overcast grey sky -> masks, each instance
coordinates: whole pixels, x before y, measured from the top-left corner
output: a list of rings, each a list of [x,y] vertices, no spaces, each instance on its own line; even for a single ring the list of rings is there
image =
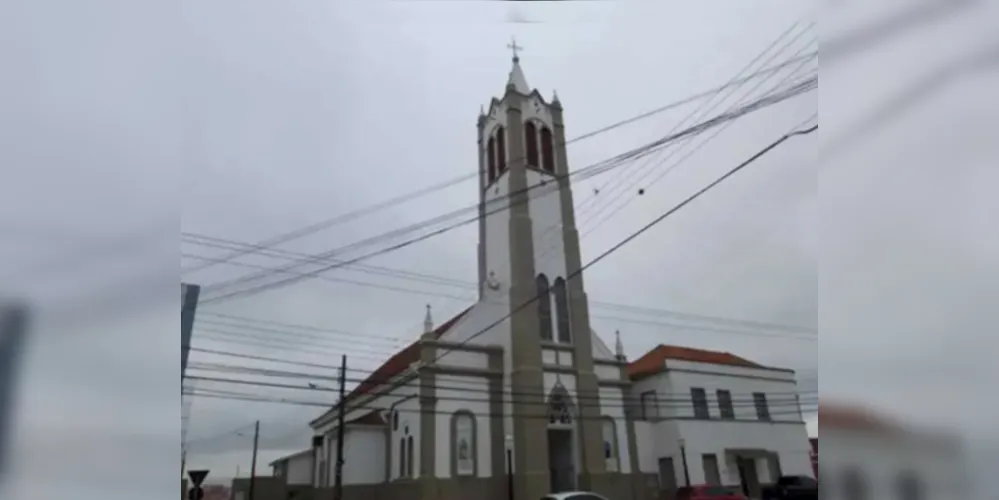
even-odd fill
[[[17,183],[0,183],[0,218],[11,237],[1,246],[5,290],[42,298],[72,296],[136,272],[137,262],[173,260],[172,234],[178,199],[183,200],[181,231],[251,243],[475,171],[475,120],[480,106],[501,93],[509,66],[508,39],[516,35],[528,83],[549,97],[556,88],[565,108],[567,135],[574,137],[725,83],[794,22],[814,20],[817,2],[772,2],[731,5],[573,2],[511,7],[498,3],[282,4],[201,2],[177,9],[117,2],[114,10],[78,5],[49,6],[32,1],[3,8],[0,51],[15,69],[0,84],[6,97],[0,155],[17,173]],[[586,273],[594,326],[607,342],[618,329],[632,358],[660,342],[726,350],[760,362],[799,369],[803,391],[817,388],[818,342],[814,333],[766,337],[769,332],[622,309],[614,304],[822,329],[824,397],[862,401],[922,421],[993,436],[994,403],[967,396],[987,390],[987,332],[994,330],[996,238],[985,217],[999,207],[984,191],[998,180],[985,166],[996,153],[987,133],[964,124],[995,117],[995,99],[971,99],[993,87],[980,76],[959,78],[902,111],[870,133],[817,159],[819,150],[910,84],[986,41],[981,10],[945,25],[935,21],[908,36],[823,66],[823,86],[854,90],[823,93],[823,133],[790,141]],[[140,452],[178,441],[178,406],[176,371],[176,298],[170,306],[72,326],[73,335],[39,335],[30,348],[19,435],[26,473],[60,460],[58,445],[90,450],[91,460],[64,463],[97,486],[113,476],[133,478],[125,484],[168,485],[153,471],[176,466],[175,458]],[[316,280],[206,307],[199,316],[194,346],[333,365],[344,350],[361,371],[418,334],[426,302],[439,322],[470,304],[472,294],[455,287],[339,269],[328,277],[374,283],[383,288]],[[639,162],[630,169],[655,171],[636,187],[594,196],[593,189],[630,175],[626,166],[578,184],[575,193],[586,261],[818,111],[817,91],[739,119],[654,186],[647,183],[684,153],[661,166]],[[249,465],[249,424],[262,419],[263,463],[307,445],[307,423],[320,409],[195,398],[188,439],[219,437],[192,445],[189,467],[209,467],[225,477]],[[476,203],[474,181],[283,246],[292,252],[317,253]],[[475,280],[476,230],[469,226],[367,262],[466,282]],[[670,132],[699,102],[570,145],[570,168],[578,169]],[[232,335],[212,333],[206,311],[348,332],[322,341],[282,331]],[[830,40],[900,7],[902,3],[849,11],[821,27]],[[208,286],[255,270],[221,264],[182,278]],[[49,262],[79,255],[85,239],[101,259],[65,272]],[[247,335],[301,339],[302,353],[278,349],[274,341],[247,340]],[[226,251],[185,241],[181,253],[216,257]],[[271,365],[194,353],[190,362]],[[331,403],[331,394],[257,391]],[[249,255],[237,261],[250,266],[278,266],[281,260]],[[813,27],[783,57],[820,36]],[[247,390],[199,382],[198,389]],[[733,103],[748,87],[715,108],[715,114]],[[49,331],[66,331],[67,323],[53,320]],[[617,205],[628,205],[601,223]]]
[[[743,6],[726,11],[712,8],[624,7],[606,3],[572,4],[572,23],[554,8],[418,3],[360,10],[293,7],[242,13],[237,32],[212,29],[212,15],[194,23],[199,46],[197,70],[204,77],[197,96],[198,180],[187,196],[182,230],[250,243],[475,171],[475,122],[480,106],[502,93],[510,63],[509,39],[517,38],[528,83],[549,97],[556,88],[566,110],[567,135],[573,137],[724,84],[798,20],[801,37],[767,65],[783,62],[799,50],[816,50],[818,29],[805,29],[810,18],[808,4],[768,11]],[[763,363],[802,369],[804,390],[816,390],[817,312],[814,216],[816,138],[798,138],[587,273],[596,330],[610,343],[619,329],[629,355],[635,358],[660,342],[732,351]],[[654,186],[648,183],[711,134],[704,134],[674,156],[662,155],[577,184],[575,193],[586,261],[818,111],[816,91],[747,117],[732,125]],[[439,323],[469,305],[474,292],[339,269],[328,276],[427,291],[408,293],[317,280],[205,307],[210,311],[410,340],[417,338],[427,302]],[[247,438],[236,435],[198,442],[261,418],[265,435],[296,437],[265,457],[307,447],[306,423],[319,409],[195,398],[190,415],[191,463],[235,471],[234,459],[248,468]],[[435,194],[289,244],[288,250],[314,254],[476,203],[474,180]],[[477,229],[472,225],[368,262],[474,284]],[[217,317],[199,315],[194,345],[335,364],[345,348],[355,368],[374,369],[373,351],[389,352],[388,341],[338,336],[326,341],[302,340],[309,353],[281,352],[238,337],[205,330]],[[571,168],[579,169],[666,134],[703,102],[696,102],[570,146]],[[696,322],[602,307],[601,302],[803,326],[804,331],[785,337],[762,336],[759,328],[736,332],[712,322]],[[222,265],[183,278],[207,285],[255,270]],[[731,106],[753,87],[748,84],[714,107],[708,118]],[[185,242],[182,252],[211,257],[226,252]],[[279,391],[285,397],[330,401],[334,395]],[[267,257],[244,257],[239,262],[272,266],[283,262]],[[191,361],[248,362],[193,353]],[[750,95],[756,97],[780,81],[779,74]],[[242,445],[238,453],[215,456],[211,451]],[[499,24],[508,15],[538,23]],[[199,381],[198,388],[245,389]],[[433,293],[469,297],[463,300],[441,298]]]

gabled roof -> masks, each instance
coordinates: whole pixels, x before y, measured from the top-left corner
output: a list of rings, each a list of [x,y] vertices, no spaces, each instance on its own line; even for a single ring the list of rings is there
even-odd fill
[[[789,370],[764,366],[727,352],[722,352],[677,346],[660,344],[656,347],[635,361],[629,364],[628,370],[630,379],[640,379],[664,371],[668,360],[673,360],[709,364],[788,372]]]
[[[349,402],[354,399],[368,393],[382,385],[387,384],[389,380],[403,372],[420,358],[420,341],[417,340],[392,356],[376,370],[375,370],[346,396],[345,401]],[[473,308],[469,307],[436,328],[431,334],[434,339],[438,339],[451,328]]]

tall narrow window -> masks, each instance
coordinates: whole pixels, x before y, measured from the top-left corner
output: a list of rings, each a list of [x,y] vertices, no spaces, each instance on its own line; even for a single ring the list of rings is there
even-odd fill
[[[557,278],[554,282],[552,289],[555,300],[558,331],[558,341],[561,343],[571,343],[570,322],[570,314],[568,301],[565,281],[561,278]]]
[[[544,170],[554,173],[555,169],[553,140],[551,130],[544,126],[541,130],[542,164]]]
[[[538,157],[539,153],[538,148],[538,134],[537,129],[531,121],[527,121],[524,126],[527,165],[536,167],[540,166]]]
[[[604,449],[604,453],[607,471],[615,472],[619,470],[618,463],[619,456],[617,442],[615,423],[613,419],[609,417],[604,417],[602,429]]]
[[[499,127],[496,133],[497,163],[497,173],[502,174],[507,169],[506,160],[505,128]]]
[[[705,389],[701,388],[691,388],[691,393],[694,417],[700,419],[710,419],[710,412]]]
[[[735,417],[734,407],[732,399],[731,392],[727,390],[716,390],[721,419],[734,419]]]
[[[489,182],[493,182],[497,178],[496,159],[496,153],[495,142],[494,138],[490,138],[488,142],[488,156],[487,160],[488,166],[488,176]]]
[[[457,476],[463,476],[476,475],[476,452],[477,447],[475,431],[475,417],[468,411],[459,411],[452,416],[452,459],[453,474]]]
[[[658,408],[657,393],[654,391],[647,391],[640,394],[641,410],[641,418],[644,420],[652,420],[659,417]]]
[[[406,468],[406,442],[405,438],[401,438],[399,444],[399,477],[401,478],[405,476]]]
[[[753,393],[753,397],[756,409],[757,416],[759,420],[770,420],[771,416],[769,410],[767,399],[765,393]]]
[[[553,341],[553,328],[551,312],[551,298],[548,279],[544,274],[540,274],[536,279],[536,283],[538,299],[537,303],[540,326],[540,336],[543,341]]]
[[[407,439],[406,473],[406,477],[412,478],[416,476],[414,476],[414,439],[411,435]]]

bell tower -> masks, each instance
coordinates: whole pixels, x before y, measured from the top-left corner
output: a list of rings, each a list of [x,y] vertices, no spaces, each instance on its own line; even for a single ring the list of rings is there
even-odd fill
[[[512,404],[507,406],[506,433],[512,435],[517,498],[540,498],[553,490],[552,470],[564,464],[565,450],[550,450],[549,394],[559,381],[571,380],[571,398],[576,404],[570,453],[574,455],[571,475],[578,488],[606,492],[606,476],[598,384],[593,365],[593,351],[587,299],[582,280],[579,237],[576,229],[565,142],[562,104],[554,93],[550,101],[528,86],[517,51],[521,48],[514,43],[512,65],[501,99],[493,98],[478,118],[479,188],[479,268],[480,300],[504,303],[511,318],[498,328],[508,328],[509,341],[506,364],[509,376],[505,380]],[[551,359],[563,365],[554,370]]]

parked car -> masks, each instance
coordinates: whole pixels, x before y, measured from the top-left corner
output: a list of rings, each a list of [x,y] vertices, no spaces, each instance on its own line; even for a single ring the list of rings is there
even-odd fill
[[[781,476],[775,485],[763,488],[762,495],[763,500],[819,500],[818,482],[810,476]]]
[[[571,492],[555,493],[547,495],[540,500],[608,500],[607,498],[595,493],[589,492],[578,492]]]
[[[677,490],[676,500],[746,500],[746,497],[736,489],[717,486],[703,485],[682,487]]]

